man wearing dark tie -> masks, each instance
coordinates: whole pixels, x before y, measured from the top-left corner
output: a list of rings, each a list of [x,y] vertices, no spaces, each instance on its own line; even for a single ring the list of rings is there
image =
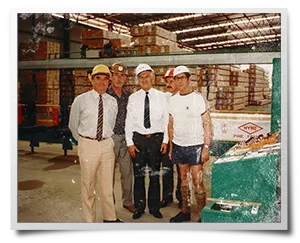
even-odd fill
[[[118,109],[117,100],[105,92],[108,86],[111,75],[108,67],[100,64],[94,67],[91,74],[88,77],[93,86],[93,90],[87,92],[80,95],[75,98],[71,108],[69,123],[69,127],[73,136],[78,142],[78,154],[80,162],[81,172],[81,191],[82,207],[86,222],[93,223],[96,219],[95,194],[99,196],[102,209],[103,222],[111,223],[112,222],[123,222],[117,218],[115,208],[113,196],[113,179],[115,162],[114,143],[111,137],[114,133],[113,131],[115,124]]]
[[[134,175],[134,200],[135,212],[132,219],[138,219],[144,214],[146,206],[145,175],[147,171],[149,175],[148,204],[150,214],[157,218],[162,218],[160,211],[160,185],[159,181],[160,173],[160,167],[163,155],[167,152],[168,136],[168,124],[169,118],[166,97],[164,93],[151,87],[155,79],[154,70],[147,64],[139,64],[136,69],[136,78],[138,79],[141,89],[130,96],[128,102],[125,129],[126,140],[129,153],[133,159]]]

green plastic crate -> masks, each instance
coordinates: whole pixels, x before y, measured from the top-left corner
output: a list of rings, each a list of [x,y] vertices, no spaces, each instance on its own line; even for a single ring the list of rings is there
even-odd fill
[[[276,188],[277,172],[279,153],[275,153],[273,154],[269,154],[260,157],[248,159],[242,159],[234,162],[218,163],[213,163],[212,168],[211,195],[212,198],[217,198],[229,200],[253,202],[261,203],[265,205],[274,205],[276,198]]]

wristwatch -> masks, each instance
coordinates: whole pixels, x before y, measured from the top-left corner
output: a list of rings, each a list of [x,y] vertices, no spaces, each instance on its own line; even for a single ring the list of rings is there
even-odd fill
[[[205,149],[206,148],[209,148],[211,146],[204,144]]]

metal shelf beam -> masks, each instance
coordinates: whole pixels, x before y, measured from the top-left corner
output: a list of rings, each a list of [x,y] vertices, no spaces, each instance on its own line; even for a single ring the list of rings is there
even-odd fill
[[[92,68],[96,65],[100,64],[104,64],[109,66],[116,61],[122,61],[129,67],[135,67],[141,63],[146,63],[152,66],[167,66],[171,65],[175,66],[180,65],[190,65],[229,64],[272,64],[273,58],[280,58],[280,52],[258,52],[254,53],[233,53],[211,54],[193,54],[175,55],[153,56],[122,57],[112,58],[86,59],[53,59],[30,61],[18,61],[18,69],[50,69],[81,68]]]

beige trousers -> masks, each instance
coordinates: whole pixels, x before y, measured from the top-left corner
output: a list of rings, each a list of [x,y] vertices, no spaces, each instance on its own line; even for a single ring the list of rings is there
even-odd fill
[[[95,196],[99,194],[100,203],[102,211],[103,220],[116,220],[116,215],[113,194],[113,184],[115,160],[114,145],[112,138],[107,139],[99,142],[81,137],[78,138],[78,153],[81,169],[81,188],[82,206],[86,222],[95,222],[96,218],[96,213]]]

